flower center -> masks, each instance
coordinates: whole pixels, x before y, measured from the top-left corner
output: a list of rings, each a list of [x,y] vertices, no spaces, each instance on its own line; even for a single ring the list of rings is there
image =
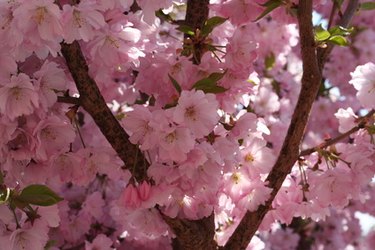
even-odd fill
[[[187,108],[186,108],[185,112],[185,116],[188,118],[189,118],[194,121],[196,120],[196,111],[194,107],[195,106],[191,106]]]
[[[34,18],[38,25],[39,25],[43,22],[45,18],[45,14],[47,13],[47,9],[44,7],[38,7],[36,10],[36,15],[35,13]]]
[[[254,156],[253,158],[252,154],[248,153],[249,154],[246,154],[244,158],[245,162],[249,162],[247,163],[252,162],[254,161]]]

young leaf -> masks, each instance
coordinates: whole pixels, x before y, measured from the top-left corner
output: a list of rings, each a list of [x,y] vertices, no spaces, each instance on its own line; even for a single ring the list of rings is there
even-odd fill
[[[346,38],[342,36],[338,35],[334,36],[332,36],[327,40],[330,42],[337,45],[342,46],[347,46],[348,44],[348,42]]]
[[[324,29],[320,26],[318,26],[315,30],[315,39],[317,42],[321,42],[326,40],[331,36],[330,32]]]
[[[193,86],[193,88],[197,90],[201,90],[206,93],[221,93],[226,91],[227,89],[223,87],[217,85],[217,81],[218,81],[223,78],[224,74],[225,76],[226,71],[222,73],[214,72],[216,73],[211,73],[208,77],[200,80],[196,82]]]
[[[283,1],[281,0],[270,0],[263,4],[259,4],[262,6],[267,8],[252,22],[255,22],[259,20],[271,12],[275,9],[283,5]]]
[[[172,83],[174,87],[177,91],[180,95],[181,94],[181,90],[182,92],[180,84],[170,75],[168,73],[168,76]]]
[[[176,29],[184,33],[185,34],[192,36],[194,36],[195,32],[193,28],[187,25],[181,25],[176,28]]]
[[[352,33],[354,29],[353,27],[349,28],[345,28],[341,26],[335,26],[329,29],[329,34],[330,32],[331,36],[339,35],[343,36],[347,36],[351,34]]]
[[[207,36],[212,32],[214,28],[220,25],[226,21],[228,19],[226,18],[221,17],[217,16],[215,16],[210,18],[205,22],[205,23],[203,27],[201,32],[202,36]]]
[[[360,9],[363,10],[374,10],[375,8],[375,2],[364,2],[360,4]]]
[[[20,194],[17,198],[17,200],[34,205],[43,206],[50,206],[55,204],[64,199],[60,197],[54,192],[51,189],[44,185],[34,184],[33,184],[26,187],[22,190]]]

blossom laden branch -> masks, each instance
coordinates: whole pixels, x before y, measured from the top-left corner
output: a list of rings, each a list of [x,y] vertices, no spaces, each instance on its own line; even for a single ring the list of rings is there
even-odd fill
[[[224,249],[245,249],[254,235],[267,212],[271,207],[272,202],[286,177],[290,172],[299,155],[299,146],[305,130],[312,105],[319,90],[321,80],[321,76],[316,55],[316,51],[313,31],[312,16],[312,0],[301,0],[298,6],[298,18],[302,59],[303,65],[302,88],[291,121],[289,128],[279,155],[273,167],[266,180],[268,186],[272,191],[269,199],[254,212],[247,211],[244,217],[224,247]]]
[[[312,105],[319,90],[319,86],[322,79],[321,73],[327,57],[333,49],[333,44],[324,49],[320,48],[316,51],[313,31],[312,18],[312,0],[301,0],[298,5],[298,18],[301,49],[301,54],[303,65],[302,87],[291,121],[289,128],[279,155],[271,171],[266,180],[268,187],[272,188],[271,197],[266,201],[265,205],[260,206],[255,212],[247,212],[237,228],[224,247],[224,249],[242,249],[246,248],[259,226],[265,215],[271,207],[272,202],[286,177],[290,172],[299,155],[299,146],[307,124]],[[340,26],[347,27],[358,5],[358,0],[351,0],[348,5],[346,10],[339,23]]]
[[[128,136],[108,107],[96,83],[89,74],[87,64],[80,47],[79,43],[76,41],[71,44],[61,43],[61,51],[63,55],[80,94],[80,105],[90,114],[101,131],[123,162],[124,162],[127,169],[132,169],[133,176],[139,181],[144,180],[146,177],[147,162],[137,146],[131,143]],[[136,166],[133,170],[133,166]]]
[[[348,131],[334,138],[328,140],[318,146],[314,147],[301,151],[300,156],[300,157],[309,155],[320,150],[328,147],[335,144],[361,129],[365,128],[366,123],[367,119],[374,115],[375,114],[375,110],[371,110],[368,114],[363,117],[361,117],[359,122],[358,125],[354,127]]]

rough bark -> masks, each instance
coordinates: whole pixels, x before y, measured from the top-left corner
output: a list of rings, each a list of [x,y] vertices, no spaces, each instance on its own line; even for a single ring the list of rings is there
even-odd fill
[[[125,163],[125,167],[131,171],[133,175],[139,182],[147,177],[146,174],[147,162],[137,146],[130,143],[128,136],[108,107],[96,83],[88,73],[88,67],[85,59],[80,47],[79,43],[76,41],[71,44],[61,43],[61,51],[66,61],[66,63],[73,78],[80,94],[79,103],[92,117],[100,130],[106,138],[121,159]]]

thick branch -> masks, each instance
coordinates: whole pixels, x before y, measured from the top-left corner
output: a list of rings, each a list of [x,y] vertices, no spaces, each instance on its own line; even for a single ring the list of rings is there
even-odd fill
[[[187,7],[185,19],[185,24],[195,29],[201,29],[203,26],[208,17],[209,12],[208,3],[209,5],[209,0],[188,0],[187,5]]]
[[[129,137],[121,126],[108,107],[95,81],[89,76],[87,63],[82,53],[79,43],[75,41],[71,44],[62,43],[61,46],[62,47],[61,51],[66,61],[68,67],[75,82],[80,95],[80,104],[92,117],[103,134],[125,164],[126,168],[132,171],[133,175],[138,181],[146,178],[146,170],[145,172],[147,162],[137,146],[129,142]]]
[[[200,249],[209,250],[213,250],[217,248],[217,244],[214,240],[215,231],[214,230],[215,227],[214,222],[214,215],[213,213],[208,217],[198,220],[192,220],[173,218],[168,217],[161,213],[162,216],[165,222],[172,227],[173,230],[177,237],[173,242],[173,250],[196,250]]]
[[[279,155],[276,162],[266,180],[268,187],[272,188],[272,192],[270,197],[266,202],[264,206],[260,206],[255,212],[247,212],[237,228],[226,244],[224,248],[229,250],[240,249],[245,249],[258,228],[265,215],[270,208],[273,201],[282,184],[286,177],[290,172],[299,155],[299,147],[308,119],[312,105],[318,92],[321,80],[320,72],[317,61],[312,21],[312,0],[300,0],[298,8],[298,17],[300,37],[301,50],[303,65],[302,87],[296,107],[294,111],[288,131]]]
[[[351,135],[352,134],[356,132],[365,127],[368,118],[369,118],[375,114],[375,110],[371,110],[368,114],[363,117],[360,118],[360,121],[357,126],[354,127],[348,131],[334,138],[330,139],[319,145],[315,147],[304,150],[300,153],[300,157],[312,154],[320,149],[323,149],[335,144]]]
[[[299,0],[298,17],[303,68],[302,86],[300,94],[288,131],[278,158],[269,175],[266,180],[269,187],[273,189],[271,196],[267,201],[264,206],[260,206],[256,212],[247,212],[237,228],[225,246],[225,249],[243,249],[247,246],[260,224],[266,213],[271,207],[272,202],[286,177],[289,173],[298,157],[298,150],[308,119],[309,114],[316,95],[318,91],[321,78],[321,72],[327,57],[333,49],[333,45],[328,45],[327,49],[319,49],[316,56],[312,22],[312,8],[311,4],[312,0]],[[358,0],[350,0],[343,16],[338,24],[344,27],[348,25],[358,6]]]

